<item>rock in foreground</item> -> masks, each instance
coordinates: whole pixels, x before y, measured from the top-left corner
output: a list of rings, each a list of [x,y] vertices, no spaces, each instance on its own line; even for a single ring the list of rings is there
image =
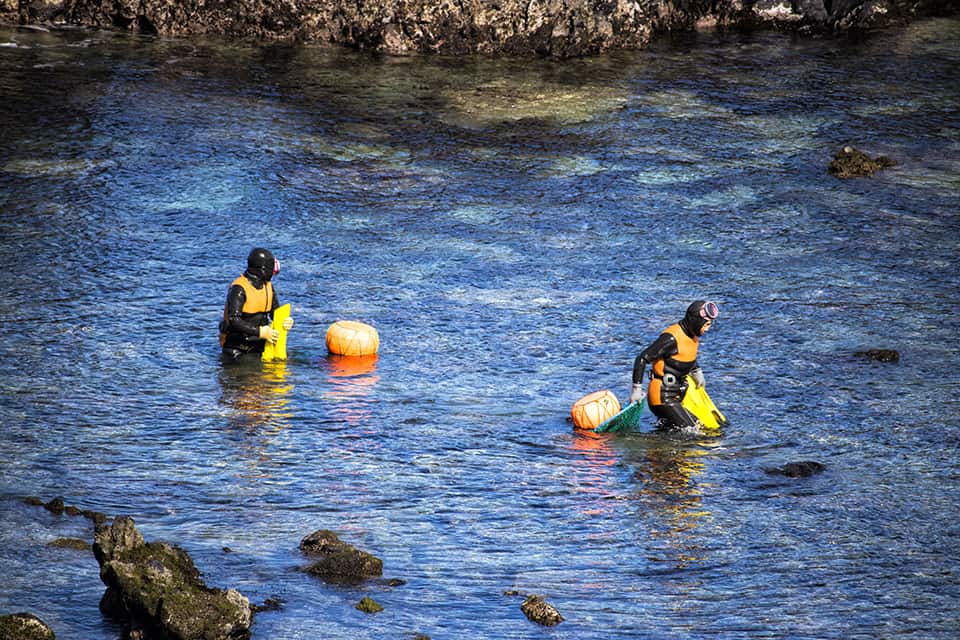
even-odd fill
[[[55,640],[55,634],[43,621],[29,613],[21,612],[16,614],[0,615],[0,640]]]
[[[94,553],[100,565],[101,578],[107,588],[99,606],[104,613],[127,624],[132,629],[145,631],[145,638],[154,636],[176,640],[236,640],[248,638],[252,616],[249,600],[236,591],[213,589],[206,586],[188,554],[180,548],[164,543],[146,543],[130,517],[118,517],[111,526],[99,526],[95,534]]]

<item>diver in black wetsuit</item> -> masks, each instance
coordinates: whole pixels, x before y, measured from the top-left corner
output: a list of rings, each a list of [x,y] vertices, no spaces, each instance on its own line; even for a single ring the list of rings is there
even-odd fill
[[[683,319],[665,329],[658,338],[635,359],[632,377],[632,389],[629,402],[640,401],[647,396],[649,408],[660,420],[660,426],[684,429],[697,428],[699,424],[697,418],[681,405],[687,389],[685,378],[689,373],[698,387],[703,387],[705,383],[702,371],[697,362],[697,353],[700,337],[710,329],[720,313],[716,303],[699,300],[689,306]],[[652,364],[649,388],[644,392],[642,381],[647,363]]]
[[[271,252],[262,248],[254,248],[247,257],[247,268],[244,273],[233,281],[229,288],[220,327],[220,342],[224,362],[234,362],[247,353],[262,354],[266,342],[275,343],[279,333],[270,327],[273,311],[280,305],[271,280],[279,271],[280,265]],[[293,326],[293,318],[288,318],[284,323],[284,328],[288,330]]]

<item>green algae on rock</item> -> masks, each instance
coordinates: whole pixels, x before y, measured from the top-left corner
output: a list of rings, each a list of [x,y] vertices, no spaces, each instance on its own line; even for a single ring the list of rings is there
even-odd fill
[[[181,548],[162,542],[146,543],[130,517],[118,517],[111,526],[99,526],[95,534],[94,553],[101,567],[100,576],[107,588],[100,603],[101,611],[110,616],[122,620],[132,627],[147,629],[162,637],[180,640],[231,640],[249,637],[252,612],[248,599],[235,590],[223,590],[206,587],[190,556]]]

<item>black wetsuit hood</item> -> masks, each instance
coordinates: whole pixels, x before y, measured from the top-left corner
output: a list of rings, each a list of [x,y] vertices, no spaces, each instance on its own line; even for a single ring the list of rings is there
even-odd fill
[[[265,283],[270,281],[274,273],[276,262],[275,258],[269,250],[261,248],[255,248],[249,253],[247,261],[247,268],[244,274],[251,282],[255,287],[260,288]]]
[[[688,308],[684,317],[679,323],[684,332],[691,337],[699,337],[702,333],[703,328],[707,321],[701,314],[701,310],[708,301],[699,300],[692,303]]]

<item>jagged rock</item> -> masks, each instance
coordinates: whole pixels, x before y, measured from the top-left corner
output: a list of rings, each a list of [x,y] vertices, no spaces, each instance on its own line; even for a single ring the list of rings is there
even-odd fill
[[[564,620],[560,613],[542,597],[538,595],[529,595],[521,605],[521,610],[529,620],[545,626],[552,626],[558,624]]]
[[[107,587],[99,607],[105,614],[124,621],[134,629],[145,629],[147,636],[155,635],[173,640],[231,640],[249,637],[252,613],[249,601],[237,591],[208,588],[203,582],[191,558],[183,549],[164,543],[146,543],[130,517],[118,517],[111,526],[99,526],[95,534],[94,553],[100,565],[100,577]]]
[[[868,176],[886,167],[895,166],[896,162],[885,156],[879,156],[875,158],[871,158],[861,151],[846,145],[829,164],[828,171],[839,178],[844,178]]]
[[[55,634],[42,620],[32,614],[25,612],[12,614],[0,615],[0,640],[55,640]]]
[[[890,349],[870,349],[872,350],[859,351],[854,353],[855,356],[862,356],[876,361],[889,363],[892,362],[898,362],[900,356],[898,351]]]
[[[372,614],[381,612],[385,609],[378,603],[370,597],[365,597],[354,607],[357,609],[365,613]]]
[[[166,36],[217,35],[229,37],[327,42],[397,55],[412,53],[538,55],[560,58],[589,55],[611,50],[644,48],[655,34],[713,26],[769,27],[800,32],[879,29],[927,14],[957,12],[957,0],[717,0],[710,2],[676,2],[672,0],[460,0],[439,3],[434,0],[386,0],[379,2],[292,0],[234,0],[226,3],[195,0],[0,0],[0,21],[23,24],[69,24],[111,28]]]
[[[825,468],[824,464],[814,461],[801,461],[784,464],[782,467],[764,469],[768,474],[777,475],[783,475],[789,477],[808,477],[822,472]]]
[[[383,563],[380,559],[340,540],[336,534],[328,530],[319,530],[303,538],[299,546],[300,550],[315,560],[303,570],[307,572],[316,575],[329,582],[349,582],[360,581],[366,578],[382,576]]]

